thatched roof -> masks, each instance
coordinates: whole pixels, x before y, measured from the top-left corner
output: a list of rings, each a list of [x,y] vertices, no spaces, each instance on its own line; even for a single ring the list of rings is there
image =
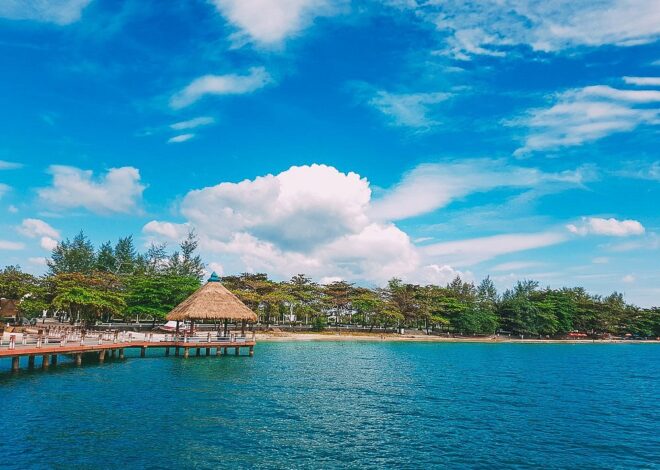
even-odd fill
[[[224,319],[235,320],[244,320],[250,322],[257,322],[257,315],[232,293],[221,284],[217,276],[214,272],[208,282],[189,297],[177,306],[166,316],[167,320],[181,321],[186,320]]]

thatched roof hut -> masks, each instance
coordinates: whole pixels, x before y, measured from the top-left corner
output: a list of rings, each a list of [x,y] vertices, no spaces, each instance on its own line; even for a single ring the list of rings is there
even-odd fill
[[[189,297],[177,306],[166,316],[167,320],[179,321],[188,320],[231,320],[249,322],[257,322],[257,315],[250,309],[239,299],[222,285],[218,276],[214,272],[206,284],[196,291]]]

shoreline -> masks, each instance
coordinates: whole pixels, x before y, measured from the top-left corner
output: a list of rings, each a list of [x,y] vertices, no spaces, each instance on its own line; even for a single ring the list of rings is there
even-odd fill
[[[504,337],[467,337],[461,338],[420,335],[407,335],[368,333],[360,334],[318,333],[256,333],[256,342],[407,342],[430,343],[472,343],[495,344],[509,343],[534,344],[660,344],[659,340],[653,340],[589,339],[584,340],[572,339],[524,339]]]

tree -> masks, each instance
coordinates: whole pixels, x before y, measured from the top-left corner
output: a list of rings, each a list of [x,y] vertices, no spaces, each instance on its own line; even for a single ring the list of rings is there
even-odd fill
[[[109,241],[104,243],[100,246],[98,251],[96,255],[96,261],[95,268],[97,271],[104,272],[117,273],[117,260],[115,257],[115,253],[111,243]]]
[[[154,320],[161,320],[177,305],[184,300],[200,287],[199,279],[191,276],[179,276],[163,274],[136,274],[126,279],[126,308],[125,312],[127,316],[135,316],[139,320],[140,316],[147,316]]]
[[[64,273],[76,273],[74,272],[89,274],[94,270],[96,262],[95,250],[92,244],[82,231],[71,240],[67,239],[58,243],[56,247],[52,250],[51,259],[47,262],[49,269],[49,273],[53,275]]]
[[[135,249],[132,235],[119,239],[114,249],[114,257],[116,261],[116,268],[113,272],[118,275],[129,275],[133,273],[136,267],[137,253]]]
[[[167,269],[168,273],[183,276],[194,276],[201,279],[204,273],[204,264],[199,255],[195,254],[198,246],[198,240],[194,231],[190,230],[187,235],[186,239],[183,240],[180,245],[180,250],[175,251],[170,257]]]
[[[96,272],[88,275],[80,273],[64,273],[53,276],[52,280],[55,291],[51,304],[53,309],[62,312],[66,312],[72,322],[78,320],[88,323],[113,315],[121,315],[126,307],[120,279],[113,274]]]

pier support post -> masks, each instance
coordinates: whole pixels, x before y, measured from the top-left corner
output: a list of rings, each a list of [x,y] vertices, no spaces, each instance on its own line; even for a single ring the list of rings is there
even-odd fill
[[[189,349],[190,348],[186,347],[184,349],[184,357],[185,359],[189,358]]]
[[[228,347],[224,347],[224,352],[222,353],[226,356],[228,353]]]
[[[19,356],[14,356],[16,357],[12,357],[12,371],[18,371],[20,368],[20,360]]]
[[[28,368],[33,369],[35,365],[35,357],[34,355],[30,355],[28,358]]]
[[[196,356],[198,356],[198,358],[201,354],[201,348],[196,348]]]
[[[220,347],[216,347],[216,356],[220,356],[221,354],[221,349]]]
[[[210,354],[210,349],[212,349],[207,347],[206,350],[206,356],[209,356]]]
[[[47,354],[42,356],[42,368],[46,369],[47,368],[50,366],[50,356]]]
[[[170,349],[171,348],[167,347],[165,349],[165,356],[169,356],[170,354]]]
[[[51,364],[54,366],[56,366],[58,362],[58,356],[57,354],[53,354],[51,357]]]
[[[179,346],[176,346],[175,349],[175,356],[177,356],[178,358],[180,350]]]
[[[240,351],[240,347],[235,347],[235,355],[238,356]]]
[[[105,359],[105,355],[106,351],[105,350],[101,350],[100,352],[99,350],[99,362],[102,363],[103,363]]]
[[[116,351],[115,349],[111,349],[110,352],[110,356],[111,358],[115,358]]]
[[[123,348],[122,347],[119,351],[119,359],[122,360],[125,358],[125,353]]]
[[[254,346],[250,346],[249,349],[249,356],[252,357],[254,356]]]
[[[147,349],[146,347],[142,347],[141,349],[141,353],[140,354],[143,359],[146,355],[146,349]]]
[[[82,362],[82,353],[78,353],[74,355],[75,357],[75,362],[77,366],[81,366]]]

